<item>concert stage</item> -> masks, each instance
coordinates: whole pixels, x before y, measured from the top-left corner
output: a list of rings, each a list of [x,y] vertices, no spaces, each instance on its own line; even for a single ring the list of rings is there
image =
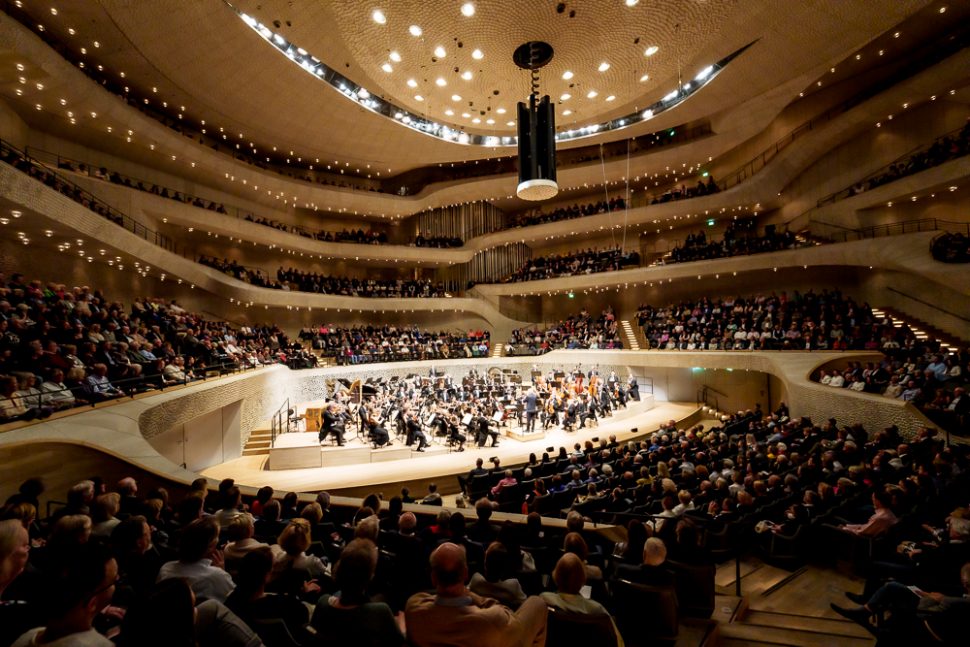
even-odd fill
[[[213,466],[200,473],[211,479],[234,478],[238,484],[258,487],[269,485],[279,492],[291,491],[308,492],[324,490],[349,496],[357,496],[373,491],[383,492],[386,498],[397,494],[402,485],[407,485],[415,498],[422,498],[427,482],[437,482],[442,493],[457,492],[456,475],[466,473],[475,463],[476,458],[498,457],[504,466],[525,462],[531,452],[540,457],[547,447],[572,447],[574,443],[616,435],[619,442],[649,435],[667,420],[682,420],[695,413],[698,407],[692,403],[654,403],[652,396],[647,395],[639,402],[632,402],[628,408],[600,421],[599,426],[567,433],[559,427],[551,427],[545,435],[516,441],[510,437],[518,428],[511,425],[503,429],[499,447],[477,447],[469,441],[464,452],[450,451],[447,445],[434,442],[421,454],[405,446],[402,440],[392,438],[393,445],[375,450],[363,439],[347,433],[345,447],[338,447],[328,442],[322,447],[315,443],[316,432],[299,432],[305,440],[295,442],[311,450],[310,435],[321,460],[322,467],[274,469],[272,455],[245,456]],[[309,402],[297,408],[301,412],[320,403]],[[297,439],[287,439],[285,445]]]

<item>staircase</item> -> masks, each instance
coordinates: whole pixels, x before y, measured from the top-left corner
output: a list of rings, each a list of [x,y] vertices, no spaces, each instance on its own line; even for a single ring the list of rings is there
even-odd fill
[[[625,348],[632,350],[639,350],[642,348],[633,326],[629,320],[621,320],[620,324],[626,339]]]
[[[875,638],[859,625],[848,620],[823,618],[799,614],[745,609],[742,605],[732,622],[728,624],[719,626],[719,644],[723,646],[750,646],[789,645],[826,647],[834,645],[841,647],[870,647],[875,644]]]
[[[491,356],[493,358],[499,358],[504,356],[504,348],[505,344],[501,342],[496,342],[492,345]]]
[[[862,588],[862,581],[835,571],[809,566],[792,571],[774,567],[754,558],[747,558],[741,564],[741,598],[735,597],[735,564],[731,560],[719,566],[715,580],[717,593],[714,619],[718,621],[717,632],[709,644],[733,647],[774,645],[872,647],[876,640],[864,628],[835,614],[828,606],[829,602],[846,603],[843,594],[845,590],[858,590]]]
[[[242,456],[248,456],[269,455],[271,440],[271,430],[268,428],[256,428],[252,430],[242,452]]]
[[[880,318],[891,318],[894,327],[899,328],[905,325],[911,329],[918,340],[932,339],[939,340],[941,353],[954,352],[967,345],[966,341],[954,336],[910,315],[893,308],[885,307],[881,308],[872,308],[873,315]]]

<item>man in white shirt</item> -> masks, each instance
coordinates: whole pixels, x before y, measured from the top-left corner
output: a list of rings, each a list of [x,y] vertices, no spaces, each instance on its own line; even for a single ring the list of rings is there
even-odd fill
[[[157,578],[158,582],[174,577],[186,579],[196,596],[197,600],[215,600],[223,604],[234,588],[234,584],[230,575],[222,568],[223,560],[222,554],[217,548],[220,528],[218,523],[213,517],[206,517],[192,522],[183,530],[179,545],[179,560],[165,563],[161,568]]]
[[[64,374],[61,369],[54,369],[49,378],[41,384],[40,390],[42,394],[41,399],[43,405],[52,407],[56,409],[60,409],[73,407],[76,402],[76,398],[69,388],[63,383]]]

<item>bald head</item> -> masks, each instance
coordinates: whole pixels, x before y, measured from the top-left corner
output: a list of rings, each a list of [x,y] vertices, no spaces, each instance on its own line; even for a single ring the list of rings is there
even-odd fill
[[[465,547],[448,542],[441,545],[433,551],[430,557],[430,563],[432,580],[440,594],[456,590],[463,591],[468,572]]]

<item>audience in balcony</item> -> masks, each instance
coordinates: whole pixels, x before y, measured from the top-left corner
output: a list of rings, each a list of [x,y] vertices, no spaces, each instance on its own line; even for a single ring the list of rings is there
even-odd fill
[[[673,188],[651,198],[650,204],[658,204],[714,194],[721,191],[712,176],[708,176],[707,182],[700,178],[695,186],[689,187],[685,184]]]
[[[607,201],[603,200],[582,205],[575,204],[568,207],[560,207],[548,213],[544,213],[538,209],[519,215],[514,222],[514,227],[522,227],[577,218],[626,209],[626,203],[623,197],[615,197]]]
[[[535,329],[515,329],[505,348],[508,355],[541,355],[557,348],[574,349],[623,349],[623,344],[612,307],[607,307],[596,319],[585,309],[576,315],[572,315],[543,330]]]
[[[316,240],[326,242],[331,242],[365,244],[386,244],[388,241],[386,232],[379,232],[369,228],[365,231],[362,227],[355,230],[345,228],[340,231],[314,230],[301,226],[291,225],[262,217],[255,217],[250,214],[245,217],[247,221]]]
[[[504,282],[514,282],[540,280],[578,275],[612,271],[638,266],[640,258],[636,251],[625,252],[618,247],[598,251],[590,249],[564,254],[555,254],[533,258],[527,261],[515,272],[504,280]]]
[[[875,350],[891,347],[907,349],[919,345],[916,336],[906,328],[894,328],[891,323],[875,318],[868,304],[860,303],[836,290],[770,293],[747,297],[704,298],[665,306],[641,305],[636,315],[651,349],[672,350]]]
[[[276,327],[236,328],[224,322],[210,320],[182,308],[173,300],[137,298],[127,310],[122,303],[109,300],[101,291],[85,286],[68,289],[64,284],[25,279],[21,273],[12,273],[9,278],[0,273],[0,421],[23,420],[46,417],[56,410],[197,379],[209,371],[224,372],[288,360],[289,343],[285,335]]]
[[[315,272],[306,272],[291,268],[285,269],[281,267],[277,272],[277,280],[284,289],[294,289],[300,291],[336,295],[381,298],[400,298],[445,297],[445,290],[442,283],[435,283],[429,279],[364,279],[326,276]]]
[[[879,362],[848,361],[844,368],[821,369],[817,378],[820,383],[835,388],[845,388],[861,392],[879,394],[916,405],[940,427],[962,435],[970,422],[970,397],[966,396],[970,384],[970,349],[945,353],[940,351],[939,341],[927,339],[919,344],[903,350],[895,348],[882,349],[887,356]]]
[[[463,243],[462,239],[457,236],[432,236],[429,231],[424,235],[417,233],[414,244],[418,247],[445,248],[452,248],[461,247]]]
[[[321,356],[334,358],[340,365],[378,362],[477,357],[488,357],[490,349],[490,332],[480,330],[459,334],[443,331],[420,330],[416,325],[398,327],[393,325],[340,327],[327,324],[314,327],[303,328],[300,333],[300,339],[309,343],[313,349],[321,351]]]
[[[970,237],[962,233],[953,233],[947,232],[934,239],[931,244],[931,251],[933,258],[939,261],[947,263],[970,263]]]
[[[784,233],[777,233],[774,225],[767,225],[763,236],[757,236],[755,221],[751,219],[733,220],[727,227],[721,240],[708,240],[704,231],[700,230],[695,234],[689,234],[683,244],[671,250],[669,257],[662,258],[660,262],[664,264],[704,260],[777,251],[794,248],[799,244],[794,234],[786,229]]]
[[[927,148],[912,154],[907,158],[893,163],[886,169],[852,186],[836,195],[836,199],[840,197],[850,197],[892,182],[896,180],[937,166],[954,159],[970,154],[970,118],[957,134],[947,135],[935,141]]]

